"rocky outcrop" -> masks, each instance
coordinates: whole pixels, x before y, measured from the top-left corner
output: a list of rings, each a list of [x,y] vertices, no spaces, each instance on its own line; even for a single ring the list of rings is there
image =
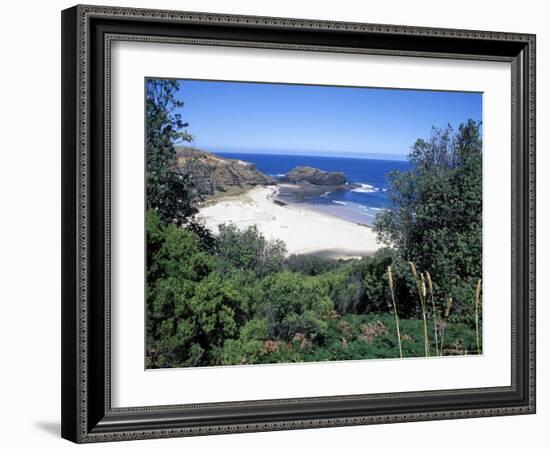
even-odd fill
[[[284,182],[297,184],[302,183],[307,183],[319,186],[342,186],[346,184],[346,177],[343,172],[328,172],[315,168],[298,166],[289,172],[280,180]]]
[[[177,148],[176,161],[177,168],[183,173],[190,173],[193,177],[196,187],[202,195],[211,195],[237,189],[260,185],[268,185],[276,183],[274,179],[261,173],[257,169],[254,164],[240,160],[234,159],[224,158],[214,154],[193,148],[185,147]]]

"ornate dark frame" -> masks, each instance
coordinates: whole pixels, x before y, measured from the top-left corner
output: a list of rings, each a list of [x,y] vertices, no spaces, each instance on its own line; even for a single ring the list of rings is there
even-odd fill
[[[323,21],[90,6],[76,6],[62,12],[62,436],[75,442],[88,442],[367,424],[535,413],[535,35]],[[127,408],[112,408],[110,398],[110,44],[113,40],[137,40],[146,42],[183,43],[301,50],[502,61],[509,62],[512,68],[512,339],[512,385],[507,387],[347,396]]]

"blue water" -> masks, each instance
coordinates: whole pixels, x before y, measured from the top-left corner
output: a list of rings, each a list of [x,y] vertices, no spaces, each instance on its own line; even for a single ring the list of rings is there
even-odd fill
[[[255,164],[258,170],[265,174],[275,177],[280,177],[297,166],[308,166],[327,171],[342,171],[346,175],[348,183],[361,185],[351,191],[331,192],[303,198],[309,205],[322,209],[326,212],[354,221],[369,225],[373,224],[378,213],[390,205],[389,194],[390,187],[386,174],[392,171],[405,171],[409,169],[410,165],[409,161],[311,156],[233,153],[218,154],[227,158],[243,160]]]

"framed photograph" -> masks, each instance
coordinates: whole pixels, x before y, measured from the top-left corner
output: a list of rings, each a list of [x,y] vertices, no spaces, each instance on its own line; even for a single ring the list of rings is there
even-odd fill
[[[535,413],[535,35],[522,34],[75,5],[62,12],[62,436],[77,443]]]

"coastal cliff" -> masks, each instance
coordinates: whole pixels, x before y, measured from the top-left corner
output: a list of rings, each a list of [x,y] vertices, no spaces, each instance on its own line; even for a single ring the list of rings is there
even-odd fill
[[[228,159],[208,152],[193,148],[187,147],[177,147],[176,162],[177,169],[184,173],[191,173],[200,194],[209,196],[230,191],[238,191],[246,188],[260,185],[262,186],[275,184],[275,180],[259,171],[252,163],[236,159]]]
[[[328,191],[345,190],[355,186],[348,184],[345,174],[340,171],[325,171],[317,168],[306,166],[297,166],[279,178],[274,178],[259,171],[253,163],[238,159],[228,158],[192,147],[178,147],[176,154],[176,168],[182,173],[191,174],[196,188],[202,197],[216,197],[239,194],[253,187],[280,184],[282,196],[289,194],[296,199],[309,195],[318,195]]]

